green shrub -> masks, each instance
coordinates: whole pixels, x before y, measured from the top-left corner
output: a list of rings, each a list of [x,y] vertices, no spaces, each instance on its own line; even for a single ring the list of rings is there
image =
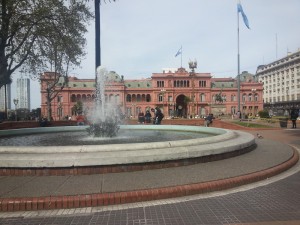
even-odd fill
[[[269,112],[266,110],[261,110],[263,111],[259,111],[258,113],[261,119],[262,118],[269,118]]]

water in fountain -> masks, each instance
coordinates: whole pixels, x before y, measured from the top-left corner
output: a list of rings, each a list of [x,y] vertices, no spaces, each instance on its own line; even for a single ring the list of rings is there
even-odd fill
[[[91,123],[89,128],[87,130],[90,136],[99,137],[111,137],[116,136],[119,130],[119,127],[121,112],[117,106],[112,102],[105,102],[105,84],[110,81],[108,76],[109,74],[106,69],[102,67],[98,67],[96,74],[96,99],[94,109],[89,113],[88,119]]]

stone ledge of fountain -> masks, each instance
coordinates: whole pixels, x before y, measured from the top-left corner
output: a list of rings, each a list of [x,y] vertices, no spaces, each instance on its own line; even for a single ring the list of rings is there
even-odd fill
[[[248,133],[217,128],[189,126],[147,125],[127,125],[119,127],[122,129],[165,130],[193,132],[203,132],[212,134],[216,134],[216,136],[195,139],[147,143],[124,144],[96,145],[66,146],[10,146],[0,147],[0,168],[58,168],[98,166],[128,165],[146,163],[182,160],[229,153],[253,147],[255,144],[254,136]],[[76,127],[57,127],[35,128],[21,129],[5,131],[0,131],[0,136],[11,135],[31,134],[45,132],[60,132],[84,130],[87,127],[81,126]]]

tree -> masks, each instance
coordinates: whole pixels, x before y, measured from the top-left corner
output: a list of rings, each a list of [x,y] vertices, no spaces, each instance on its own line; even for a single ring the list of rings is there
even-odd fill
[[[84,36],[87,24],[92,17],[90,10],[87,6],[86,0],[20,0],[16,1],[8,0],[0,0],[0,21],[1,25],[0,30],[0,87],[11,82],[11,76],[16,70],[21,69],[38,78],[42,72],[52,70],[64,76],[71,65],[78,66],[82,57],[85,53],[83,49],[86,43]]]
[[[76,103],[72,108],[72,114],[78,115],[78,114],[83,112],[83,103],[81,101],[77,101]]]
[[[185,104],[189,104],[191,102],[191,98],[187,96],[184,96],[184,102]]]

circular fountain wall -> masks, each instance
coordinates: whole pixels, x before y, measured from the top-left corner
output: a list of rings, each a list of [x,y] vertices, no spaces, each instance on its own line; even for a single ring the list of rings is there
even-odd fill
[[[244,132],[215,128],[191,126],[145,125],[126,125],[120,126],[120,130],[133,131],[151,131],[174,132],[193,133],[192,138],[179,140],[179,138],[156,142],[148,141],[141,143],[113,143],[107,144],[77,145],[59,146],[54,141],[53,146],[0,146],[0,167],[3,171],[12,168],[16,169],[55,168],[71,168],[90,167],[113,166],[136,165],[160,162],[159,163],[176,161],[180,160],[199,159],[206,157],[218,156],[227,154],[234,155],[233,153],[239,154],[243,151],[247,151],[254,148],[255,142],[253,135]],[[87,128],[83,126],[77,126],[75,127],[58,127],[32,128],[0,131],[0,138],[11,136],[30,134],[31,135],[43,133],[55,133],[60,136],[61,132],[82,131]],[[209,135],[203,138],[202,134]]]

